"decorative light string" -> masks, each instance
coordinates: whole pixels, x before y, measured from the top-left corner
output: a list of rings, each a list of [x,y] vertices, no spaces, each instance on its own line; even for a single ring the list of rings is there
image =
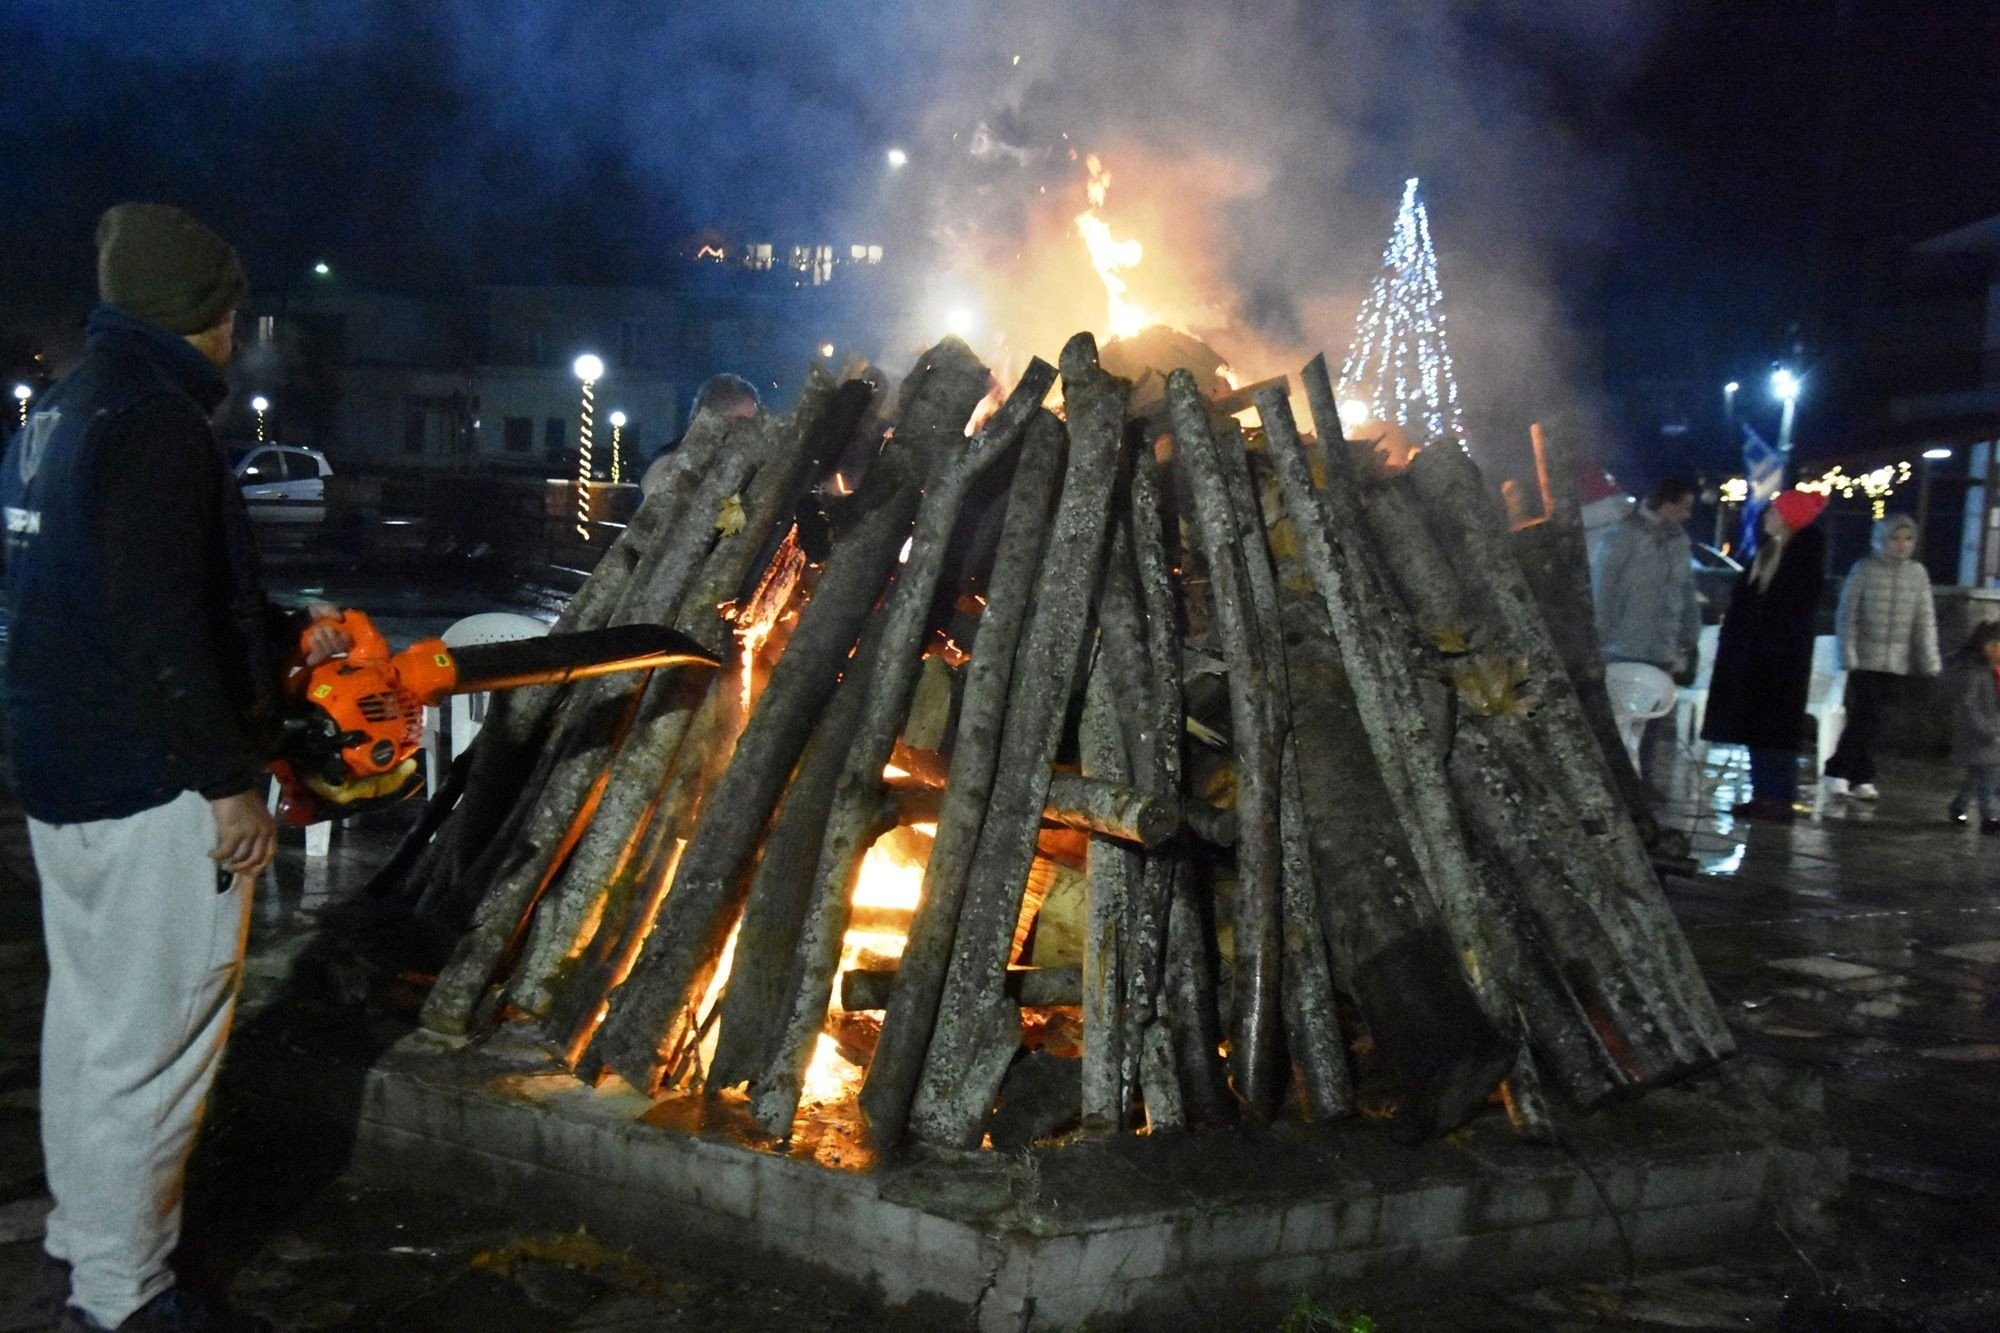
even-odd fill
[[[1426,209],[1418,193],[1418,178],[1407,181],[1380,270],[1363,302],[1350,350],[1341,371],[1341,398],[1364,402],[1375,420],[1395,423],[1428,441],[1448,435],[1464,445],[1465,435],[1458,388],[1446,340],[1446,315]]]

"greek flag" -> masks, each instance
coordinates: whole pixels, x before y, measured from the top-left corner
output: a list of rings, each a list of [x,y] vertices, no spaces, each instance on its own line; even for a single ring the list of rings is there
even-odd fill
[[[1738,559],[1746,562],[1755,552],[1760,532],[1762,513],[1770,501],[1783,487],[1786,458],[1780,451],[1762,438],[1749,424],[1742,424],[1743,454],[1747,493],[1742,509]]]

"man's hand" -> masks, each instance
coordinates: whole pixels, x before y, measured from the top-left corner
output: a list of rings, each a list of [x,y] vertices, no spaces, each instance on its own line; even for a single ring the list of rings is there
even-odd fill
[[[316,623],[336,619],[343,614],[343,609],[328,602],[312,602],[306,610],[314,622],[306,637],[307,654],[305,663],[308,667],[315,666],[349,650],[352,646],[350,636],[331,625]]]
[[[252,790],[210,801],[217,832],[217,843],[209,855],[221,868],[234,874],[254,876],[262,871],[275,856],[277,837],[276,825],[258,791]]]

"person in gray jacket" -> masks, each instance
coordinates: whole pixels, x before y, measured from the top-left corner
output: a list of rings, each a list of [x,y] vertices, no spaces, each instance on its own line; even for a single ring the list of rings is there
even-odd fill
[[[1657,484],[1644,502],[1617,525],[1592,574],[1597,631],[1607,660],[1644,662],[1659,667],[1684,684],[1691,680],[1700,633],[1699,599],[1694,581],[1691,544],[1685,529],[1694,509],[1694,491],[1685,481],[1669,478]]]
[[[1683,686],[1692,682],[1696,668],[1699,628],[1699,598],[1694,584],[1691,545],[1684,528],[1693,511],[1694,493],[1688,483],[1670,478],[1657,484],[1645,500],[1614,527],[1592,570],[1595,620],[1607,662],[1640,662],[1658,667]],[[1673,731],[1670,715],[1648,723],[1641,744],[1640,770],[1649,780],[1657,770],[1659,748]]]
[[[1840,599],[1837,628],[1847,680],[1845,698],[1846,723],[1838,747],[1825,766],[1824,777],[1829,796],[1870,801],[1880,799],[1872,750],[1880,732],[1883,710],[1904,677],[1934,677],[1941,671],[1935,612],[1928,574],[1915,555],[1918,527],[1908,515],[1894,514],[1877,521],[1873,536],[1874,552],[1855,563],[1846,579]]]
[[[1952,701],[1952,758],[1965,771],[1962,782],[1948,809],[1954,823],[1967,824],[1970,805],[1976,801],[1980,810],[1982,834],[2000,834],[2000,623],[1988,621],[1977,626],[1967,647],[1954,657],[1950,682]]]

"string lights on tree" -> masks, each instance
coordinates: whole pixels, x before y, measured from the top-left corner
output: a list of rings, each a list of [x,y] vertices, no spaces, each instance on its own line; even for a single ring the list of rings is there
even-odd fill
[[[1446,339],[1446,316],[1426,208],[1420,196],[1417,177],[1407,181],[1381,267],[1362,306],[1352,344],[1342,370],[1340,397],[1365,419],[1396,424],[1425,441],[1449,436],[1463,446],[1465,435],[1458,388]]]

